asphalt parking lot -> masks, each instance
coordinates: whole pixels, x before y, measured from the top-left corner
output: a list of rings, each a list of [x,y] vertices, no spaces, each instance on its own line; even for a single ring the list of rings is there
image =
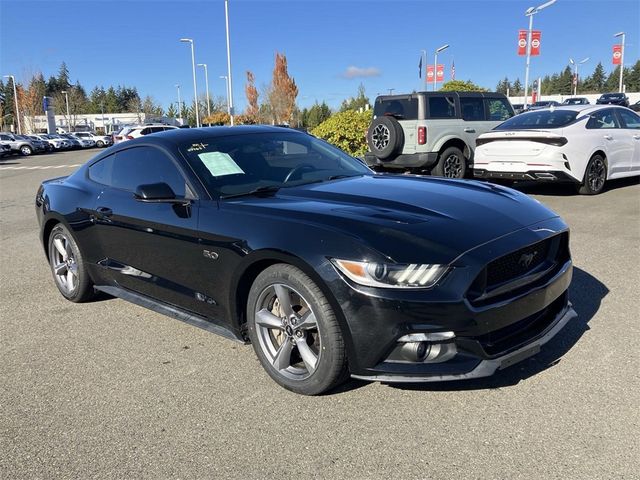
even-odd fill
[[[640,186],[637,179],[613,182],[606,192],[596,197],[577,196],[564,187],[523,186],[523,190],[561,214],[572,227],[572,251],[576,268],[570,296],[579,317],[536,356],[483,381],[398,386],[352,381],[328,396],[308,398],[278,388],[261,368],[250,347],[241,345],[117,299],[77,305],[65,301],[55,287],[39,242],[33,204],[36,189],[43,179],[68,174],[97,150],[0,159],[0,478],[284,478],[293,477],[374,478],[591,479],[638,478],[640,402],[639,360],[640,320]]]

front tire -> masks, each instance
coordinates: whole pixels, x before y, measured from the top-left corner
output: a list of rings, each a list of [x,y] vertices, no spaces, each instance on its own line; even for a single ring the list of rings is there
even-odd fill
[[[31,147],[27,145],[22,145],[24,146],[20,147],[20,151],[23,156],[28,156],[32,155],[33,151]]]
[[[105,146],[104,142],[99,140],[99,141],[96,142],[96,147],[101,148]]]
[[[49,261],[54,280],[59,291],[67,299],[76,303],[86,302],[94,298],[95,292],[91,279],[86,269],[85,263],[75,240],[67,228],[63,224],[58,224],[51,231],[48,243]]]
[[[461,179],[465,177],[467,169],[467,163],[462,151],[456,147],[448,147],[439,155],[438,162],[432,172],[433,175],[448,178]]]
[[[258,359],[271,378],[286,389],[305,395],[317,395],[336,387],[347,378],[348,372],[344,342],[335,314],[327,299],[315,282],[295,266],[284,264],[276,264],[266,269],[257,276],[250,290],[247,305],[248,332]]]
[[[603,191],[606,180],[607,172],[607,167],[606,162],[603,156],[599,154],[594,154],[590,160],[586,168],[583,183],[578,188],[578,193],[585,195],[595,195],[600,193]]]

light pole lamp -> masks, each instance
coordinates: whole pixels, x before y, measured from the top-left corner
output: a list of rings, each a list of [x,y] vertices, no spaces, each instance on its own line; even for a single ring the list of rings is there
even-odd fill
[[[434,59],[434,73],[433,90],[436,91],[437,89],[437,61],[438,53],[439,53],[449,48],[449,44],[446,44],[436,49]]]
[[[228,98],[228,107],[230,118],[230,125],[233,126],[234,124],[234,114],[233,101],[232,84],[231,61],[230,50],[229,27],[228,0],[225,0],[225,11],[226,33],[227,59],[227,70]]]
[[[575,96],[577,95],[578,75],[578,71],[579,65],[586,63],[590,58],[591,57],[586,57],[586,58],[578,62],[574,62],[573,58],[569,58],[570,65],[574,65],[574,74],[575,78],[574,85],[574,91],[573,95]]]
[[[226,93],[227,107],[227,111],[230,117],[231,117],[231,110],[229,100],[229,86],[228,77],[225,75],[221,75],[220,78],[225,80]]]
[[[177,88],[178,102],[178,119],[179,119],[181,124],[182,124],[182,120],[181,99],[181,94],[180,89],[181,85],[180,84],[176,84],[175,87]]]
[[[196,114],[196,127],[200,127],[199,110],[198,105],[197,84],[196,80],[195,63],[194,43],[193,39],[187,38],[181,38],[179,42],[189,43],[191,47],[192,67],[192,71],[194,90],[195,116]]]
[[[2,77],[6,78],[10,78],[12,82],[13,86],[14,98],[14,110],[15,110],[14,114],[16,121],[17,125],[17,129],[19,136],[21,133],[21,127],[19,111],[17,91],[15,79],[16,78],[12,75],[5,75]]]
[[[197,65],[204,68],[205,76],[206,91],[207,107],[207,114],[209,118],[211,116],[210,107],[209,85],[208,78],[208,73],[207,64],[203,63]]]
[[[614,35],[614,37],[621,37],[622,42],[621,47],[620,73],[619,80],[619,92],[622,93],[623,91],[623,79],[624,61],[625,39],[625,32],[619,32]]]
[[[525,12],[525,16],[529,16],[529,28],[527,38],[526,62],[525,79],[525,88],[524,109],[526,110],[528,103],[528,94],[529,72],[530,65],[531,47],[532,36],[533,22],[533,16],[538,13],[545,8],[551,5],[557,1],[555,0],[551,0],[537,7],[532,7],[528,8]]]
[[[70,130],[66,133],[71,133],[70,111],[69,106],[68,95],[67,91],[61,91],[61,93],[65,95],[66,104],[67,116],[68,130]]]

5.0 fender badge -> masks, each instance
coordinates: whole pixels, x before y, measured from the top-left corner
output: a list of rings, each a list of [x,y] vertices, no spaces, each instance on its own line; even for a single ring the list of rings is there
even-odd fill
[[[203,250],[203,256],[206,258],[214,260],[217,260],[219,256],[216,252],[207,250]]]

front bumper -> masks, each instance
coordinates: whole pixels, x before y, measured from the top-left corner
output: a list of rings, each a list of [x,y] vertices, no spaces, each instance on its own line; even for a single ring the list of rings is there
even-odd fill
[[[389,381],[419,382],[463,379],[485,376],[534,354],[576,315],[568,300],[568,289],[571,282],[573,268],[568,247],[568,232],[566,224],[557,217],[522,229],[477,247],[465,253],[451,263],[454,268],[432,289],[416,290],[373,289],[352,284],[346,278],[329,279],[325,277],[342,314],[351,374],[356,378]],[[549,264],[543,262],[535,276],[530,274],[489,290],[476,287],[487,265],[515,251],[547,241],[556,241],[564,246]],[[424,361],[397,361],[391,357],[401,337],[414,334],[430,334],[440,332],[454,332],[455,355],[439,363]]]

